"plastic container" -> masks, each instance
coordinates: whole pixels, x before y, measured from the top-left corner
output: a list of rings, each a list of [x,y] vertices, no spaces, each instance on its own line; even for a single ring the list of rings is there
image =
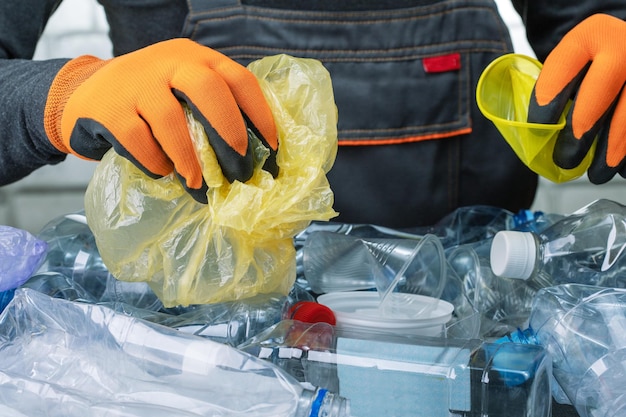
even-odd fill
[[[292,321],[283,321],[240,346],[241,350],[274,363],[301,381],[330,390],[350,399],[353,416],[368,417],[392,416],[429,417],[457,416],[512,417],[520,416],[549,417],[551,412],[550,381],[550,361],[542,347],[510,343],[497,345],[475,340],[450,339],[419,336],[400,336],[382,333],[350,330],[319,323],[313,325]]]
[[[500,232],[494,237],[490,256],[493,272],[499,276],[529,280],[529,284],[539,288],[564,283],[578,283],[610,287],[626,287],[626,257],[624,253],[626,246],[626,207],[610,200],[597,200],[565,217],[540,233],[507,231]]]
[[[91,415],[140,416],[229,416],[242,415],[253,417],[346,417],[350,414],[348,401],[324,389],[308,389],[284,371],[273,365],[226,345],[190,335],[120,314],[102,306],[52,298],[30,289],[18,289],[13,301],[0,316],[0,369],[2,408],[5,415],[57,415],[67,417]]]
[[[535,343],[544,346],[552,359],[553,373],[558,385],[572,405],[576,408],[581,417],[610,417],[626,415],[626,398],[623,393],[626,382],[626,302],[626,289],[619,288],[607,288],[577,284],[564,284],[540,290],[535,298],[530,319],[530,328],[513,334],[509,339],[524,343]],[[555,398],[559,398],[559,392],[555,392]]]
[[[326,306],[332,310],[336,318],[336,326],[340,328],[372,330],[385,333],[437,336],[445,336],[446,325],[451,319],[454,306],[445,301],[415,294],[405,294],[395,293],[390,295],[398,299],[387,309],[380,304],[380,298],[376,292],[336,292],[320,295],[317,299],[319,303]]]
[[[531,94],[542,67],[541,63],[533,58],[519,54],[506,54],[496,59],[485,68],[478,81],[476,95],[477,104],[484,116],[491,120],[520,159],[534,172],[556,183],[572,180],[583,175],[591,163],[595,149],[595,143],[579,166],[572,169],[562,169],[553,162],[553,151],[559,133],[565,126],[565,118],[569,105],[565,110],[556,124],[548,124],[528,123],[527,118]]]

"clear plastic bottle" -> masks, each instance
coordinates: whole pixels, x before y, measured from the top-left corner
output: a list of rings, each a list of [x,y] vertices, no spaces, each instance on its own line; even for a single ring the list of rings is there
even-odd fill
[[[56,286],[63,285],[73,288],[77,300],[96,303],[105,302],[122,302],[144,310],[158,311],[164,306],[146,282],[128,282],[119,280],[112,276],[104,264],[97,247],[93,233],[87,224],[84,212],[80,212],[72,213],[54,219],[42,228],[37,237],[48,244],[48,250],[44,261],[37,271],[36,276],[30,279],[27,285],[32,287],[36,286],[45,287],[51,285]],[[68,281],[62,285],[61,279],[48,277],[48,273],[64,275]],[[52,283],[44,283],[49,279],[54,279]],[[49,293],[51,287],[42,292]]]
[[[398,230],[367,224],[328,223],[315,222],[293,239],[296,247],[297,271],[297,282],[303,287],[318,293],[353,290],[372,289],[377,287],[373,274],[368,274],[362,271],[372,269],[370,251],[359,242],[406,242],[407,247],[428,235],[437,237],[442,247],[448,251],[458,246],[471,244],[490,239],[500,230],[541,231],[563,216],[555,214],[547,214],[539,211],[521,210],[516,214],[505,209],[489,206],[476,205],[458,208],[432,226]],[[336,271],[320,273],[313,271],[309,265],[314,264],[316,270],[323,270],[324,264],[332,261],[337,263]]]
[[[274,363],[301,381],[336,392],[343,397],[350,399],[352,413],[361,417],[380,416],[442,417],[446,416],[507,417],[521,416],[548,417],[551,411],[550,380],[550,361],[542,347],[511,343],[505,344],[489,344],[476,339],[469,340],[393,335],[341,329],[323,323],[309,324],[288,320],[281,322],[242,345],[239,349]]]
[[[233,302],[195,305],[186,308],[177,314],[172,314],[147,317],[148,320],[189,333],[233,346],[243,343],[252,337],[284,319],[295,319],[307,322],[323,322],[335,325],[335,318],[333,312],[327,307],[313,301],[313,297],[296,289],[287,296],[283,296],[276,294],[260,295],[247,299]]]
[[[561,402],[568,399],[582,417],[610,417],[626,415],[626,399],[624,392],[626,381],[626,289],[601,287],[578,284],[563,284],[540,290],[534,299],[529,328],[512,333],[507,339],[517,342],[543,345],[552,360],[553,374],[556,381],[554,397]]]
[[[528,280],[530,285],[539,288],[570,282],[610,287],[624,287],[626,283],[626,257],[623,253],[626,248],[626,207],[613,201],[603,199],[595,201],[558,221],[539,233],[529,232],[501,231],[494,237],[490,256],[493,272],[498,276]]]
[[[150,416],[227,416],[244,415],[252,417],[349,417],[349,403],[342,397],[323,389],[307,388],[279,368],[227,345],[196,337],[120,314],[102,306],[52,298],[31,289],[17,289],[13,302],[0,317],[0,349],[3,353],[0,358],[0,395],[4,412],[12,410],[11,415],[49,415],[69,417],[89,415]]]
[[[111,292],[106,290],[104,294],[116,294],[116,298],[111,296],[96,298],[70,278],[58,272],[40,272],[29,279],[22,287],[32,289],[51,297],[106,306],[120,313],[170,327],[183,332],[210,339],[214,341],[234,346],[239,344],[283,319],[290,318],[306,321],[322,321],[334,324],[335,317],[330,309],[315,302],[312,295],[296,286],[287,296],[279,294],[261,294],[247,299],[230,302],[196,305],[181,307],[155,309],[154,302],[142,303],[141,301],[147,294],[156,299],[154,294],[139,286],[135,292],[131,291],[133,286],[123,286],[123,291]],[[104,276],[113,283],[122,283],[109,275],[99,275],[93,279]],[[5,298],[9,301],[13,294],[7,292]]]

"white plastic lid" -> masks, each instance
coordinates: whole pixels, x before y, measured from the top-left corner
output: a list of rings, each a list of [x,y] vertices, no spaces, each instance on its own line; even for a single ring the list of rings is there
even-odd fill
[[[521,279],[528,279],[531,275],[534,269],[536,260],[536,243],[532,233],[528,232],[510,231],[499,231],[493,238],[490,255],[491,268],[494,274],[501,277]]]
[[[369,329],[398,334],[416,334],[434,336],[441,335],[445,324],[450,321],[454,307],[450,302],[416,294],[392,293],[391,296],[399,298],[400,306],[393,314],[389,312],[385,313],[378,308],[380,304],[380,295],[375,291],[348,291],[328,293],[319,296],[317,301],[334,311],[336,318],[336,323],[338,327]]]

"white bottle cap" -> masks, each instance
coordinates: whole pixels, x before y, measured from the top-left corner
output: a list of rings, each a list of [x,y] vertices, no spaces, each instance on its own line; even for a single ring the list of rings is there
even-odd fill
[[[531,232],[507,231],[499,231],[493,238],[490,255],[491,268],[495,275],[508,278],[527,279],[530,277],[534,269],[536,260],[536,242]]]

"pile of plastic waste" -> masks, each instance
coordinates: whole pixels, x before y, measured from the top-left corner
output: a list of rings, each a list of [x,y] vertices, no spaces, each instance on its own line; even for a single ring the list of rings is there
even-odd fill
[[[315,222],[294,238],[297,277],[289,293],[258,294],[244,299],[166,308],[147,283],[117,280],[105,267],[83,212],[55,218],[36,235],[6,226],[0,228],[0,286],[4,310],[0,316],[0,407],[3,415],[30,416],[118,415],[123,416],[381,416],[550,416],[554,404],[571,404],[580,416],[619,415],[626,407],[621,391],[626,379],[623,365],[626,353],[626,291],[625,286],[626,206],[600,199],[568,215],[524,211],[517,214],[485,205],[461,208],[429,227],[398,231],[373,225]]]

